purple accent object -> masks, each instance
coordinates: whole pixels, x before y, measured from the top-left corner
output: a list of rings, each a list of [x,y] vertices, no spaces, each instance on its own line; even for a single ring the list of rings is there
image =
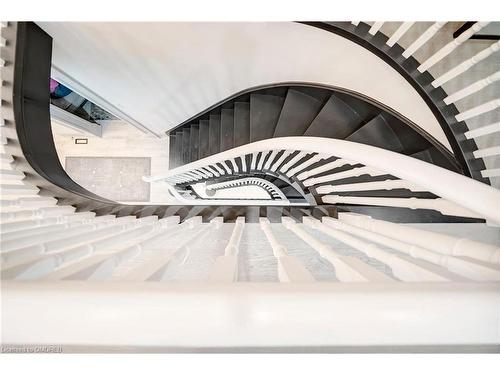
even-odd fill
[[[59,85],[59,83],[53,79],[51,77],[50,82],[50,93],[54,93],[54,92]]]

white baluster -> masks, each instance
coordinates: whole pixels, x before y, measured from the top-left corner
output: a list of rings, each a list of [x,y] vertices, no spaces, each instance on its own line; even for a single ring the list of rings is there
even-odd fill
[[[375,206],[393,207],[397,207],[413,209],[424,209],[435,210],[442,213],[442,214],[456,216],[477,218],[481,218],[481,216],[475,213],[441,198],[434,199],[418,198],[395,198],[363,197],[332,195],[322,196],[322,202],[330,204],[342,203],[347,204],[355,204]]]
[[[394,280],[358,259],[354,257],[339,255],[328,245],[318,240],[308,233],[290,218],[284,217],[282,220],[284,226],[305,242],[323,258],[333,265],[335,269],[335,274],[337,279],[342,282],[390,282]]]
[[[482,177],[486,178],[495,177],[500,177],[500,168],[496,169],[488,169],[481,171],[481,173]]]
[[[224,250],[224,255],[217,257],[212,271],[209,280],[215,282],[233,282],[237,281],[238,273],[238,256],[242,234],[244,229],[245,221],[243,217],[238,217],[229,241]]]
[[[378,32],[384,23],[385,22],[374,22],[370,29],[368,30],[369,34],[374,35]]]
[[[343,231],[379,244],[394,249],[410,256],[416,259],[421,259],[446,269],[451,272],[473,280],[482,281],[490,280],[495,281],[500,280],[500,270],[499,270],[453,256],[445,255],[438,253],[379,234],[355,226],[330,217],[323,217],[322,222],[326,225]],[[432,273],[443,281],[447,279],[455,281],[462,281],[450,275],[436,275],[431,269],[426,270]]]
[[[230,159],[230,161],[232,165],[235,172],[235,173],[239,173],[240,171],[238,166],[235,160],[236,159]]]
[[[430,27],[416,40],[403,52],[402,56],[406,58],[410,57],[412,55],[429,40],[447,23],[445,22],[436,22]]]
[[[475,158],[482,158],[487,157],[496,156],[500,155],[500,146],[496,146],[488,148],[482,149],[481,149],[474,151],[473,154]]]
[[[379,233],[394,239],[428,249],[444,255],[463,256],[482,261],[496,264],[500,264],[500,248],[496,246],[490,245],[467,239],[415,228],[405,225],[392,223],[386,221],[373,219],[368,216],[339,213],[339,220],[375,233]]]
[[[439,282],[448,281],[448,279],[416,264],[381,249],[373,243],[369,243],[352,236],[347,233],[326,225],[315,219],[308,218],[304,222],[308,225],[348,245],[372,258],[376,259],[381,262],[390,266],[394,275],[401,280],[407,282],[421,282],[426,281]]]
[[[377,170],[373,168],[364,166],[365,167],[359,167],[351,169],[346,171],[335,173],[329,175],[318,177],[314,177],[306,180],[304,183],[305,186],[311,186],[331,181],[338,180],[350,177],[357,177],[362,175],[367,174],[371,176],[377,176],[386,174],[385,172]]]
[[[279,159],[273,163],[270,169],[271,171],[275,172],[277,169],[283,162],[292,152],[293,151],[285,150]]]
[[[288,255],[286,248],[278,242],[273,233],[268,218],[260,218],[260,226],[266,237],[273,251],[273,253],[277,260],[278,264],[278,273],[280,282],[313,282],[314,279],[307,269],[299,262],[297,258]]]
[[[391,47],[405,34],[414,23],[415,22],[403,22],[391,37],[387,40],[386,44]]]
[[[403,180],[387,180],[381,181],[360,183],[337,185],[333,185],[319,186],[316,190],[318,194],[328,194],[334,192],[357,191],[387,190],[398,189],[405,189],[416,192],[426,191],[426,190],[416,185]]]
[[[336,161],[330,162],[318,167],[309,170],[301,173],[297,176],[297,179],[302,180],[315,175],[346,165],[351,165],[356,163],[354,163],[344,159],[337,159]]]
[[[477,22],[471,27],[465,31],[452,41],[446,45],[429,58],[417,68],[421,73],[427,70],[448,55],[463,43],[469,39],[472,35],[480,30],[490,22]]]
[[[457,121],[464,121],[468,119],[472,118],[496,109],[500,107],[500,99],[496,99],[480,105],[470,109],[464,112],[460,113],[455,116]]]
[[[301,152],[298,153],[285,164],[280,168],[280,172],[286,174],[288,170],[300,160],[304,158],[307,154],[307,153],[301,151]]]
[[[452,69],[442,75],[433,81],[432,84],[435,88],[436,87],[440,86],[452,79],[463,73],[479,62],[483,60],[492,54],[500,49],[500,40],[487,48],[483,50],[471,58],[466,60]]]
[[[486,135],[492,134],[498,132],[500,132],[500,122],[498,122],[489,125],[465,132],[464,134],[467,139],[473,139]]]
[[[280,150],[273,150],[270,155],[266,162],[265,163],[263,167],[264,170],[269,170],[271,164],[274,160],[279,151]]]
[[[486,78],[480,80],[450,95],[444,99],[444,102],[449,105],[449,104],[454,103],[482,89],[499,80],[500,80],[500,71],[493,74]]]
[[[263,169],[264,161],[266,157],[270,152],[271,151],[263,151],[261,154],[261,156],[257,165],[257,170],[261,171]]]
[[[324,159],[324,155],[323,155],[318,154],[313,156],[307,160],[299,164],[295,167],[289,170],[286,174],[291,177],[292,176],[300,172],[305,169],[309,166]]]

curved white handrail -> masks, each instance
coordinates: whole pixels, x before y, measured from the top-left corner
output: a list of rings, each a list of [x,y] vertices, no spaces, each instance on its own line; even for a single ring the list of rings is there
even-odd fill
[[[285,137],[268,139],[241,146],[185,165],[171,170],[165,174],[153,177],[143,177],[144,181],[149,182],[160,181],[166,178],[206,166],[232,159],[243,155],[279,149],[286,150],[299,150],[304,152],[325,154],[355,161],[380,170],[399,178],[415,184],[434,194],[446,199],[479,214],[483,217],[500,224],[500,192],[490,186],[459,174],[414,158],[379,148],[349,141],[316,137]]]

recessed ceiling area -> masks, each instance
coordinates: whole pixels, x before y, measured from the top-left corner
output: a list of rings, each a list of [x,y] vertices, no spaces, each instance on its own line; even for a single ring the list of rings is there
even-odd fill
[[[53,39],[53,66],[90,89],[96,94],[118,108],[153,133],[160,135],[216,103],[240,91],[256,86],[282,82],[306,82],[330,85],[355,91],[392,108],[415,123],[450,149],[449,144],[438,122],[423,100],[408,82],[386,63],[362,47],[342,37],[306,25],[290,22],[218,23],[101,23],[37,22]]]

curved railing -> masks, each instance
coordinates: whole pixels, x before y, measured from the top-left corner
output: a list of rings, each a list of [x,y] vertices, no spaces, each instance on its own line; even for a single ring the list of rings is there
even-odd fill
[[[165,181],[172,185],[184,184],[199,181],[207,177],[207,171],[215,169],[223,175],[239,174],[256,170],[271,170],[297,179],[306,187],[314,187],[321,184],[321,189],[326,189],[323,184],[333,180],[365,174],[378,176],[389,174],[401,180],[384,181],[376,188],[368,186],[365,190],[404,188],[417,191],[427,191],[443,199],[427,199],[405,198],[405,206],[401,206],[398,198],[374,198],[378,200],[370,204],[369,198],[363,197],[363,204],[383,205],[380,199],[390,199],[387,204],[394,207],[401,207],[434,209],[450,215],[484,218],[500,224],[500,214],[498,207],[500,200],[500,191],[487,185],[446,169],[403,155],[371,146],[340,140],[304,136],[269,139],[245,145],[175,168],[162,175],[142,178],[148,182]],[[340,176],[322,174],[344,164],[356,165],[360,163],[364,166],[353,168]],[[339,159],[310,170],[306,168],[333,156]],[[339,203],[343,198],[327,195],[322,198],[323,202]],[[363,186],[354,187],[350,186],[346,190],[355,191]],[[418,206],[425,202],[425,207]],[[247,159],[251,158],[250,166]],[[238,164],[244,166],[239,169]]]
[[[438,120],[450,143],[457,159],[461,164],[465,174],[484,182],[489,182],[488,178],[500,175],[500,169],[485,167],[484,158],[499,156],[500,148],[496,146],[478,149],[475,140],[480,137],[487,137],[499,132],[500,128],[498,122],[487,125],[477,129],[469,129],[467,121],[488,112],[496,110],[500,107],[500,99],[492,100],[485,100],[478,105],[462,112],[455,106],[455,102],[475,93],[499,79],[498,73],[476,82],[458,91],[448,95],[443,88],[443,84],[467,72],[471,67],[487,58],[500,48],[500,42],[493,43],[488,47],[437,77],[432,76],[429,69],[462,45],[476,32],[489,23],[487,22],[478,22],[443,47],[420,62],[415,59],[414,53],[428,44],[431,40],[447,22],[437,22],[433,24],[412,42],[406,49],[397,43],[408,30],[413,26],[414,22],[402,22],[392,35],[385,35],[380,30],[385,22],[376,22],[371,24],[360,22],[302,22],[305,24],[319,28],[345,37],[363,46],[384,60],[401,74],[416,90],[426,102]]]

